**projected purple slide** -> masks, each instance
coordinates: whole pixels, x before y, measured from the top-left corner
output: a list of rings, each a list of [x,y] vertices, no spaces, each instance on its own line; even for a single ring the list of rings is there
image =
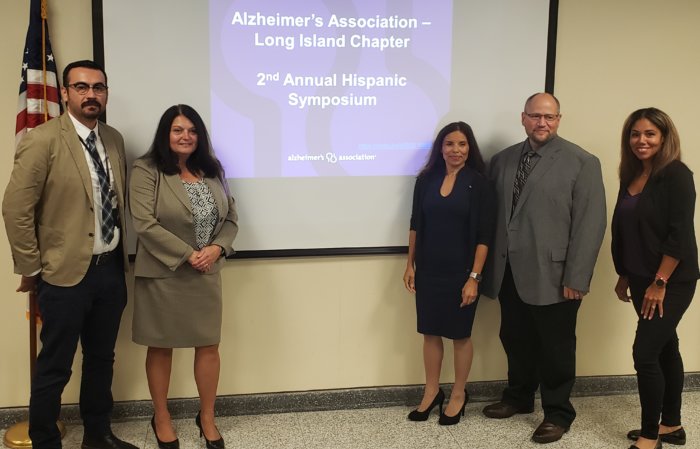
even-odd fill
[[[210,0],[209,5],[210,34],[211,124],[212,140],[229,178],[414,175],[424,162],[437,125],[450,108],[450,84],[452,40],[452,0],[357,0],[337,2],[314,0]]]

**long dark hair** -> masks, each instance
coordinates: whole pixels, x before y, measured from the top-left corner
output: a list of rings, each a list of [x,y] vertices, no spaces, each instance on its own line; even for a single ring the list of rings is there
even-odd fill
[[[647,119],[661,131],[662,142],[659,150],[652,160],[652,169],[650,177],[656,176],[659,172],[673,161],[681,159],[681,152],[680,139],[677,130],[670,117],[662,111],[653,107],[635,110],[626,120],[623,126],[621,138],[621,157],[619,169],[619,173],[621,184],[627,187],[643,170],[642,162],[634,155],[630,146],[630,137],[632,129],[638,120]]]
[[[460,121],[448,124],[440,130],[435,139],[424,167],[419,171],[418,178],[433,173],[445,173],[446,168],[442,154],[442,147],[445,137],[452,132],[458,131],[465,135],[468,143],[468,155],[466,165],[467,166],[482,174],[484,173],[485,167],[484,161],[472,129],[467,123]]]
[[[180,174],[177,155],[170,149],[170,132],[172,123],[176,117],[181,115],[187,118],[194,124],[197,134],[197,145],[195,150],[186,161],[186,165],[190,172],[209,178],[219,178],[223,183],[224,177],[223,167],[214,154],[207,129],[200,115],[190,106],[183,104],[178,104],[168,108],[161,117],[151,147],[144,157],[152,160],[161,172],[169,175]]]

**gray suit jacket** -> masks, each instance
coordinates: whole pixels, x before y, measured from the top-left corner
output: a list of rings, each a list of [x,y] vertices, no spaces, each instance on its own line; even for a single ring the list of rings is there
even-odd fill
[[[138,236],[137,249],[135,259],[135,276],[160,278],[176,276],[183,271],[195,270],[186,262],[196,246],[196,241],[191,203],[188,195],[178,175],[165,175],[150,161],[142,158],[134,161],[129,187],[129,206],[135,230]],[[227,256],[233,252],[232,244],[238,230],[236,211],[233,198],[229,196],[221,183],[218,179],[204,178],[216,202],[219,213],[219,217],[211,244],[215,244],[223,247]],[[223,256],[210,268],[209,273],[217,273],[224,264]]]
[[[60,117],[49,121],[36,128],[23,137],[16,151],[13,171],[3,199],[3,216],[17,274],[29,275],[39,270],[43,280],[53,285],[67,287],[75,285],[82,280],[90,265],[94,244],[95,222],[93,207],[93,186],[84,150],[69,115],[65,113]],[[124,142],[119,132],[103,123],[99,123],[99,132],[112,168],[119,207],[121,237],[124,242],[125,172]],[[122,245],[125,270],[129,267],[126,250],[126,245]]]
[[[497,297],[503,279],[506,261],[510,262],[517,291],[525,304],[546,305],[566,301],[563,295],[564,286],[584,292],[588,292],[595,264],[606,227],[606,201],[599,160],[576,145],[557,136],[538,150],[541,157],[527,179],[518,203],[511,217],[513,186],[524,142],[512,146],[496,154],[489,163],[489,174],[497,191],[497,211],[495,236],[484,271],[483,294],[493,298]]]

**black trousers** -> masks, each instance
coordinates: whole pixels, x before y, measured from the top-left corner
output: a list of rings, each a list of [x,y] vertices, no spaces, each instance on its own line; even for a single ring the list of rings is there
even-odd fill
[[[96,266],[94,257],[86,275],[78,285],[62,288],[41,281],[38,288],[38,303],[43,322],[40,335],[42,347],[37,359],[35,374],[32,382],[29,409],[29,433],[34,449],[50,449],[61,448],[61,439],[56,424],[59,417],[62,393],[71,376],[71,368],[79,339],[83,352],[82,374],[80,393],[80,412],[86,434],[103,435],[110,432],[110,416],[113,404],[111,389],[113,373],[114,349],[122,313],[126,303],[126,288],[121,251],[117,250],[102,264]]]
[[[659,417],[665,426],[681,426],[681,401],[684,379],[684,369],[676,329],[681,319],[691,302],[696,288],[696,282],[672,283],[667,285],[663,303],[664,315],[661,319],[656,312],[651,320],[643,319],[640,314],[644,295],[648,286],[653,282],[652,278],[629,276],[630,291],[635,309],[639,318],[633,349],[634,364],[637,376],[642,415],[642,423],[641,436],[654,440],[658,437]]]
[[[507,264],[499,296],[501,308],[501,320],[500,337],[507,356],[508,364],[508,385],[502,396],[502,401],[522,409],[533,408],[535,393],[539,386],[545,420],[554,424],[568,428],[576,417],[576,413],[570,401],[570,396],[575,380],[576,344],[576,320],[581,301],[568,301],[545,306],[536,306],[527,304],[522,301],[515,286],[510,265]]]

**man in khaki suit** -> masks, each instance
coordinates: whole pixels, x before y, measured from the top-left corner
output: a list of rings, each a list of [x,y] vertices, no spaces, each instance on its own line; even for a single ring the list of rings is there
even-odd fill
[[[68,65],[63,72],[62,98],[67,107],[67,113],[36,128],[23,137],[17,149],[12,174],[4,196],[2,211],[14,261],[15,272],[21,276],[18,292],[36,292],[43,323],[40,337],[42,343],[31,388],[29,411],[29,433],[34,449],[61,448],[61,439],[56,424],[60,410],[62,392],[71,375],[71,368],[78,341],[82,343],[83,358],[80,399],[80,411],[84,426],[83,449],[119,448],[132,449],[136,447],[115,437],[110,428],[110,418],[113,402],[111,391],[115,345],[121,317],[126,301],[125,271],[128,263],[124,240],[124,212],[125,156],[122,136],[114,129],[98,121],[107,103],[107,78],[103,68],[91,61],[77,61]]]

